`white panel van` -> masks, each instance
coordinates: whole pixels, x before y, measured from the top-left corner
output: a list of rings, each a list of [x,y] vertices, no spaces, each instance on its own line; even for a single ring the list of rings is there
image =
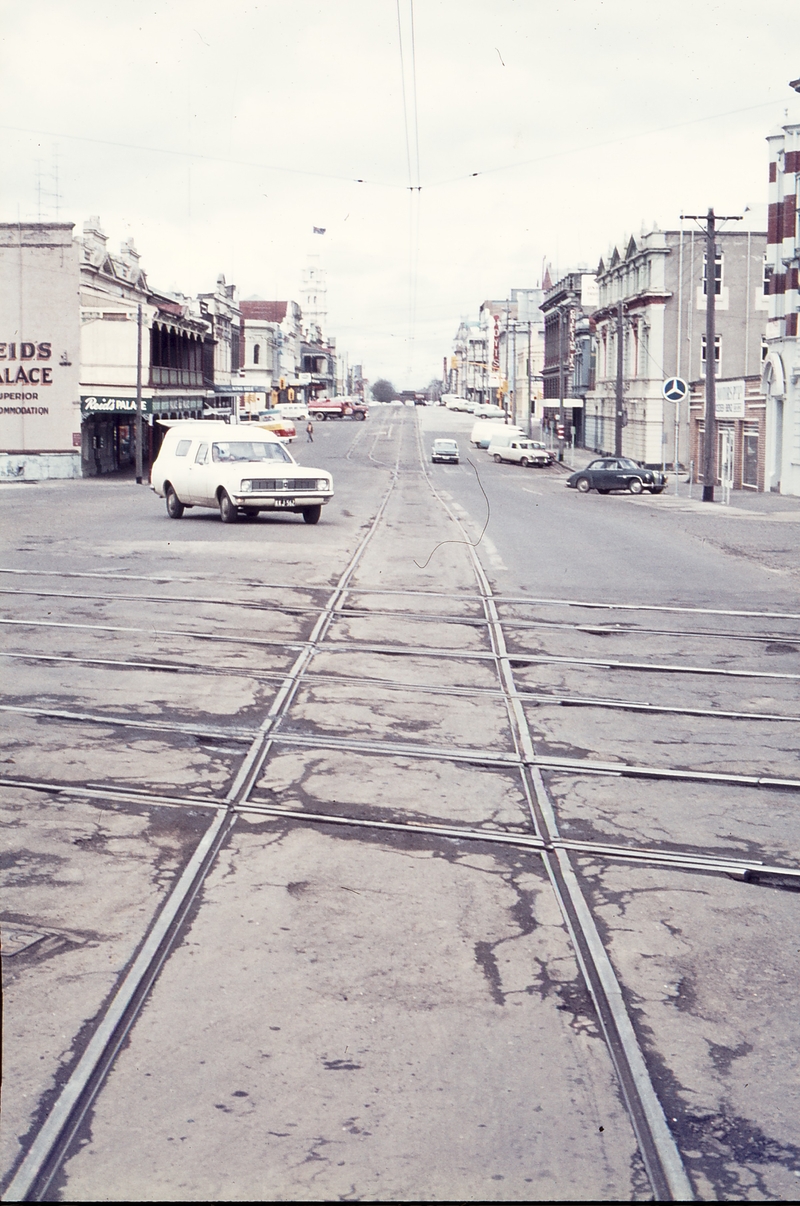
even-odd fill
[[[470,440],[476,447],[487,448],[491,440],[497,435],[506,433],[523,436],[522,429],[516,426],[505,424],[502,420],[494,419],[476,421],[472,429]]]

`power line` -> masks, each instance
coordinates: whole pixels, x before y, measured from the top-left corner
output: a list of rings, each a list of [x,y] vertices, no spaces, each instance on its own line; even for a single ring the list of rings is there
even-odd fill
[[[511,170],[547,161],[568,155],[601,148],[636,139],[650,136],[704,122],[711,121],[780,104],[780,101],[768,101],[754,105],[692,119],[597,142],[570,147],[517,162],[471,172],[426,184],[427,188],[442,187],[448,184],[457,183],[474,178]]]
[[[128,143],[91,136],[70,134],[26,127],[22,127],[0,124],[0,130],[39,135],[119,148],[205,161],[326,179],[393,189],[402,189],[408,186],[367,179],[264,163],[177,149]]]

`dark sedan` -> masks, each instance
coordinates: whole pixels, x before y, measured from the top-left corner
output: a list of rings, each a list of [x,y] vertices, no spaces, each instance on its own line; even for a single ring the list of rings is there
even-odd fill
[[[627,490],[634,494],[640,494],[644,489],[654,494],[660,494],[666,486],[667,478],[659,471],[646,468],[629,458],[615,457],[605,457],[591,462],[586,468],[572,474],[566,481],[566,485],[585,493],[595,488],[599,494],[607,494],[613,490]]]

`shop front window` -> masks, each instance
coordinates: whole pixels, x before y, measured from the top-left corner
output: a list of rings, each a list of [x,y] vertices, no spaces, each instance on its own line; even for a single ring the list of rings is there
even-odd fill
[[[742,486],[758,489],[758,430],[745,430],[743,436],[742,463]]]

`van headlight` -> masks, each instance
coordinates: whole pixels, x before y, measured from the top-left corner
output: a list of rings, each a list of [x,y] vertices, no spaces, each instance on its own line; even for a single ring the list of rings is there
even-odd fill
[[[317,490],[322,491],[328,491],[331,487],[331,483],[329,479],[322,478],[317,480],[316,486]]]
[[[241,481],[240,486],[240,493],[247,493],[252,492],[253,488],[253,483],[251,479],[246,479]]]

